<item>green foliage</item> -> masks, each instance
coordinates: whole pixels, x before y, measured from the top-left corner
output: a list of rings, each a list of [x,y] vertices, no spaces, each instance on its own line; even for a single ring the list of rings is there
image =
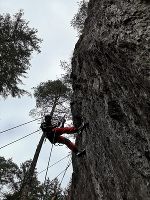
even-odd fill
[[[30,195],[31,199],[35,199],[39,197],[41,192],[42,192],[41,186],[39,181],[38,180],[37,173],[36,169],[35,169],[32,179],[32,187],[30,191]],[[19,172],[18,177],[20,180],[20,189],[22,186],[22,184],[24,180],[26,175],[27,175],[27,171],[28,172],[32,162],[32,160],[29,160],[21,164],[20,169],[20,174]],[[36,198],[33,198],[34,197]]]
[[[48,179],[47,178],[46,183],[43,189],[44,193],[43,196],[45,200],[53,199],[52,198],[53,196],[57,194],[57,200],[63,200],[63,197],[62,192],[63,192],[60,186],[60,184],[57,178],[55,178],[55,179],[51,181]]]
[[[5,160],[2,156],[0,166],[1,171],[5,172],[2,177],[2,175],[1,174],[0,182],[0,186],[7,185],[10,190],[8,190],[3,194],[4,200],[15,200],[19,199],[20,195],[20,191],[26,174],[30,166],[32,161],[27,161],[21,164],[20,168],[9,159],[10,160]],[[36,169],[32,179],[32,186],[30,194],[28,200],[36,200],[41,198],[42,192],[42,186],[38,180]]]
[[[5,158],[1,157],[0,158],[0,189],[4,188],[3,187],[3,186],[7,186],[11,188],[15,187],[14,186],[14,182],[15,182],[16,175],[19,169],[17,165],[14,163],[13,163],[11,159],[6,160]]]
[[[30,167],[32,161],[30,160],[25,162],[20,165],[20,169],[11,159],[6,160],[5,158],[1,157],[0,158],[0,181],[1,195],[3,192],[3,196],[1,196],[1,199],[6,200],[15,200],[20,199],[20,193],[25,176]],[[47,180],[45,184],[45,185],[40,183],[40,181],[38,181],[37,173],[36,169],[35,171],[32,180],[32,187],[30,188],[30,192],[27,200],[39,200],[43,198],[43,196],[45,200],[49,200],[50,199],[57,193],[57,199],[60,200],[64,200],[65,196],[63,195],[63,191],[57,178],[51,181],[48,178]],[[5,188],[6,192],[3,191],[3,186],[5,186]]]
[[[64,193],[63,196],[63,200],[67,200],[71,199],[70,194],[71,196],[71,179],[68,185],[64,190],[63,193]]]
[[[59,115],[57,114],[68,112],[67,108],[63,109],[63,103],[69,101],[70,99],[70,95],[71,89],[65,84],[60,80],[58,80],[60,79],[52,81],[50,79],[49,81],[40,83],[40,85],[35,88],[34,89],[34,95],[36,99],[36,105],[37,109],[31,111],[30,114],[33,115],[33,113],[36,113],[38,108],[42,109],[42,112],[41,110],[39,111],[41,115],[41,112],[46,113],[50,112],[54,104],[55,104],[55,111],[54,109],[55,115]]]
[[[41,39],[37,38],[36,33],[37,35],[37,30],[32,28],[29,28],[28,23],[23,18],[22,20],[23,12],[21,11],[16,14],[15,14],[13,18],[8,14],[4,15],[0,15],[0,95],[4,97],[5,99],[9,94],[13,97],[19,96],[18,97],[26,93],[28,93],[24,90],[19,88],[17,84],[22,84],[21,77],[25,77],[25,75],[30,67],[30,61],[32,52],[35,51],[40,52],[39,48],[40,50],[39,44],[41,41]]]
[[[71,24],[77,31],[79,35],[82,34],[82,33],[84,26],[85,19],[87,18],[88,2],[87,0],[82,0],[82,1],[78,3],[79,7],[77,14],[76,13],[71,22]]]
[[[63,74],[62,75],[63,84],[64,82],[67,86],[69,88],[72,90],[72,81],[70,76],[71,74],[72,69],[71,68],[71,64],[69,64],[65,61],[60,61],[61,68],[66,72]]]
[[[60,97],[67,98],[67,92],[70,90],[59,80],[53,80],[55,81],[48,80],[50,81],[40,83],[40,85],[36,88],[35,89],[34,95],[36,99],[37,107],[42,107],[43,103],[44,104],[50,103],[55,101],[55,99],[58,99],[58,101]]]

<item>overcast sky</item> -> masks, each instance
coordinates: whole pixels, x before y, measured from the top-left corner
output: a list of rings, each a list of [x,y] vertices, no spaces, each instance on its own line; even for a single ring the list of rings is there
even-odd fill
[[[31,68],[28,72],[28,78],[22,81],[26,84],[22,87],[32,92],[31,88],[37,86],[40,82],[44,82],[48,80],[53,80],[60,76],[62,72],[60,65],[60,60],[69,61],[72,55],[75,44],[78,38],[75,30],[71,27],[70,22],[77,10],[78,9],[77,0],[37,0],[0,0],[0,14],[7,13],[14,14],[23,8],[24,12],[24,17],[29,23],[29,27],[38,29],[38,35],[43,41],[41,45],[41,54],[33,54],[31,62]],[[35,99],[25,96],[19,99],[10,97],[5,100],[1,98],[0,101],[0,131],[10,128],[33,119],[29,115],[30,110],[35,107]],[[33,158],[35,150],[41,136],[41,133],[36,133],[29,137],[5,148],[0,150],[0,156],[4,156],[6,158],[12,158],[14,162],[20,165],[20,163]],[[1,146],[2,146],[36,130],[40,127],[37,121],[25,126],[0,134],[1,140]],[[51,147],[50,141],[46,141],[43,146],[37,166],[38,172],[46,168]],[[57,147],[54,146],[51,159],[51,164],[67,155],[69,151],[65,146]],[[48,178],[53,179],[66,167],[68,160],[66,159],[65,161],[49,169]],[[63,183],[63,188],[68,183],[72,170],[70,167]],[[43,181],[45,174],[44,172],[38,176],[42,182]]]

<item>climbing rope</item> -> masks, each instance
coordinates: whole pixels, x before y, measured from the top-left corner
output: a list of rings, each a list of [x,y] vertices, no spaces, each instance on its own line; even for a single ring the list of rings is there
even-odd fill
[[[39,118],[38,118],[27,122],[16,126],[2,131],[0,133],[1,134],[8,131],[12,130],[21,126],[23,126],[29,123],[33,122],[42,118],[43,117]]]
[[[47,177],[48,169],[49,169],[49,165],[50,161],[53,148],[53,143],[52,145],[49,157],[46,171],[44,183],[43,188],[45,188],[46,181]],[[46,190],[45,192],[47,195],[47,188],[44,190]],[[43,195],[43,200],[45,199]]]
[[[55,143],[55,132],[54,134],[53,141],[50,153],[47,166],[45,177],[44,183],[44,187],[45,187],[46,179],[47,179],[47,175],[49,167],[49,165],[50,161],[53,148],[53,146]],[[44,200],[44,196],[43,199]],[[47,191],[46,192],[47,194]]]
[[[48,167],[51,168],[52,167],[63,160],[71,155],[71,153],[68,154],[68,155],[57,161]],[[37,174],[40,174],[45,171],[47,170],[45,169],[41,171]]]
[[[62,179],[60,183],[60,187],[61,185],[63,180],[68,169],[71,164],[71,161],[69,159],[66,169],[65,168],[64,173]]]
[[[51,156],[53,148],[53,143],[52,145],[49,157],[47,166],[46,171],[44,183],[44,187],[45,186],[47,175],[49,167],[50,159],[51,161]]]
[[[50,183],[52,182],[57,178],[63,173],[66,171],[66,168],[58,174]],[[68,166],[67,170],[69,168]],[[70,162],[70,164],[71,164],[71,163]],[[69,164],[69,166],[70,166],[70,165]]]
[[[59,186],[61,187],[62,182],[68,169],[71,164],[70,158],[67,165],[68,166],[64,169],[66,170],[63,170],[56,178],[55,176],[55,180],[60,174],[64,173],[60,183]],[[56,199],[57,197],[57,192],[55,190],[55,193],[53,197],[52,198],[52,199]],[[53,180],[54,180],[54,179],[53,178]]]
[[[62,182],[65,176],[67,171],[71,164],[70,158],[68,164],[67,162],[67,167],[56,176],[50,183],[51,183],[63,173],[63,175],[61,181],[59,185],[61,187]],[[55,191],[53,199],[54,197],[54,199],[57,198],[57,191]],[[44,196],[43,199],[44,200]]]
[[[12,142],[0,147],[0,149],[4,148],[10,145],[23,139],[41,130],[37,130],[29,134],[18,139]]]
[[[64,173],[62,178],[61,183],[62,183],[63,180],[67,170],[70,166],[71,164],[71,162],[68,162],[67,167],[62,171],[53,179],[49,182],[51,183],[63,173]],[[57,195],[57,191],[55,195],[56,197]],[[61,184],[59,185],[61,186]],[[42,199],[44,200],[44,198]]]
[[[59,177],[62,173],[66,171],[66,167],[65,170],[61,171],[53,180]],[[71,164],[71,163],[70,162],[70,164]],[[68,168],[69,168],[69,167],[68,166]]]

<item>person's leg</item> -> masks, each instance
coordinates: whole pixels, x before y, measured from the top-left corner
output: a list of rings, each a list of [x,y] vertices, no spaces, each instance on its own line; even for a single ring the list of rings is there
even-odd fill
[[[57,142],[63,144],[65,144],[69,149],[75,153],[78,153],[78,150],[75,144],[73,143],[68,139],[62,136],[60,136],[57,138]]]
[[[78,129],[74,127],[65,127],[61,128],[53,128],[52,131],[55,132],[56,135],[59,136],[65,133],[69,134],[74,133],[78,131]]]
[[[58,136],[57,141],[55,142],[59,143],[64,144],[73,152],[79,157],[80,157],[86,154],[86,150],[84,148],[82,151],[78,151],[78,149],[74,143],[73,143],[68,139],[62,136]]]
[[[53,128],[52,131],[55,132],[56,136],[59,136],[65,133],[69,134],[77,132],[80,132],[78,131],[82,132],[84,128],[89,124],[87,123],[82,123],[82,124],[79,128],[73,127],[67,127],[57,128]]]

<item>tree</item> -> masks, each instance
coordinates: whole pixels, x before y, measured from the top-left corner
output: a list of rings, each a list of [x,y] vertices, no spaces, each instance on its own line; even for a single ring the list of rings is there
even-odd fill
[[[58,79],[58,80],[44,82],[35,88],[34,95],[36,99],[36,104],[37,108],[39,108],[43,109],[43,112],[49,112],[51,116],[52,117],[57,114],[57,115],[60,114],[61,115],[67,111],[62,109],[61,110],[60,105],[63,106],[62,104],[66,102],[69,98],[70,90],[63,82]],[[32,182],[32,178],[34,173],[35,168],[40,152],[45,137],[43,133],[40,140],[36,150],[30,167],[24,180],[24,183],[22,188],[21,195],[22,200],[26,200],[28,197],[30,192],[29,190]]]
[[[16,169],[13,174],[16,177],[12,179],[8,178],[10,179],[7,180],[11,182],[9,183],[11,187],[8,187],[12,190],[8,190],[7,188],[7,192],[4,193],[3,198],[5,200],[15,200],[20,199],[20,191],[22,187],[24,178],[25,178],[26,174],[30,167],[32,161],[30,159],[29,161],[25,161],[25,162],[21,164],[20,168],[17,167],[17,171]],[[28,200],[35,200],[40,199],[43,193],[42,188],[42,186],[40,182],[38,181],[37,174],[36,170],[35,169],[32,179],[32,186],[30,190],[29,197],[28,195]],[[7,171],[7,175],[9,171],[8,168],[5,168],[5,170]],[[13,165],[17,166],[17,165],[13,163]],[[11,166],[12,170],[13,169],[12,167],[12,163]],[[9,159],[8,161],[10,161]]]
[[[67,87],[71,89],[72,91],[72,86],[71,71],[72,71],[71,67],[71,63],[69,63],[65,61],[60,61],[61,68],[66,72],[63,74],[62,75],[62,79],[64,84],[68,86]]]
[[[63,196],[64,197],[62,193],[63,191],[60,186],[60,184],[57,178],[56,178],[53,180],[52,181],[48,179],[46,181],[45,185],[43,185],[44,189],[43,187],[43,191],[45,191],[43,195],[43,199],[47,200],[52,199],[52,197],[56,195],[57,193],[57,200],[63,200]]]
[[[84,26],[85,19],[87,18],[88,2],[87,0],[82,0],[82,1],[78,3],[79,7],[77,14],[76,13],[71,22],[71,24],[75,29],[77,29],[77,31],[79,35],[82,34],[82,33]]]
[[[41,198],[42,194],[42,186],[40,182],[39,180],[38,182],[37,172],[36,167],[35,169],[32,176],[32,186],[31,186],[28,198],[28,200],[36,200]],[[32,160],[30,160],[25,162],[21,165],[20,170],[21,168],[21,172],[19,176],[20,176],[21,182],[20,188],[22,188],[22,187],[24,183],[24,181],[23,183],[25,177],[31,166],[32,162]]]
[[[1,194],[0,198],[4,200],[17,200],[22,199],[20,195],[21,195],[20,191],[24,183],[24,179],[31,165],[32,161],[28,160],[23,163],[22,163],[19,168],[11,159],[6,160],[4,157],[0,157],[0,188]],[[52,198],[53,196],[57,194],[57,199],[60,200],[64,200],[64,198],[63,191],[57,178],[56,178],[51,181],[48,177],[45,184],[40,184],[42,183],[38,180],[36,168],[32,177],[32,185],[29,192],[27,197],[26,200],[36,200],[44,198],[44,200],[48,200]],[[4,188],[2,187],[5,186]]]
[[[23,13],[24,15],[23,11],[19,11],[19,12],[15,14],[13,18],[8,14],[4,15],[0,15],[0,70],[0,95],[4,97],[5,99],[9,94],[13,97],[20,96],[27,93],[28,92],[24,90],[19,88],[19,84],[22,84],[21,78],[26,76],[27,71],[30,67],[30,63],[31,55],[34,51],[40,52],[40,49],[39,44],[42,40],[37,37],[37,30],[32,28],[29,28],[28,23],[30,22],[26,22],[23,18],[22,20]]]
[[[12,159],[9,159],[7,161],[4,157],[0,157],[0,192],[3,188],[3,186],[7,187],[11,189],[12,189],[16,187],[14,183],[15,183],[15,181],[16,175],[19,169],[17,165],[13,162],[12,163]]]
[[[71,195],[71,184],[72,180],[71,179],[68,185],[64,190],[63,200],[70,200],[71,198],[70,193]]]
[[[39,113],[42,115],[46,114],[44,113],[49,113],[52,111],[53,113],[53,119],[61,117],[65,114],[69,112],[69,107],[68,107],[70,99],[71,92],[71,88],[70,88],[60,80],[58,79],[53,81],[49,80],[50,81],[40,83],[35,89],[34,87],[34,96],[36,99],[36,109],[33,109],[30,113],[30,114],[34,114]],[[52,107],[53,108],[53,112],[52,109]]]

